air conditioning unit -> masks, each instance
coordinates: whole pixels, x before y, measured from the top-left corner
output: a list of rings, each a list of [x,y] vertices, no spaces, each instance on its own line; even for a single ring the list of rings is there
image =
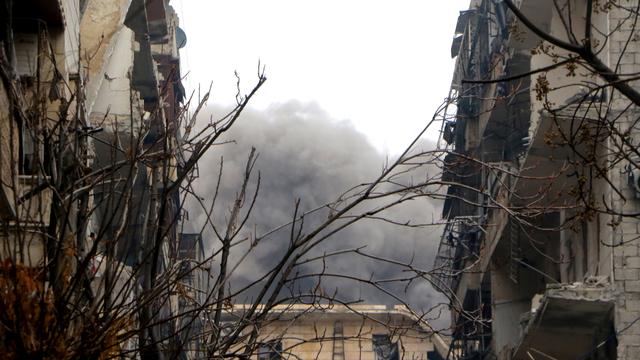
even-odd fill
[[[23,77],[35,77],[37,69],[38,43],[38,34],[32,33],[14,33],[15,62],[16,60],[15,70],[17,75]]]

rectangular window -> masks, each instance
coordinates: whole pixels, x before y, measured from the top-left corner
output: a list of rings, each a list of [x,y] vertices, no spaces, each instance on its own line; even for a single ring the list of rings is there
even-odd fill
[[[33,135],[29,128],[27,128],[24,123],[19,125],[20,126],[19,133],[19,139],[20,143],[19,154],[20,158],[18,164],[19,174],[24,175],[37,175],[38,155],[37,151],[39,146],[35,140]]]
[[[14,33],[15,63],[15,71],[17,76],[34,77],[36,76],[38,52],[39,45],[38,42],[39,37],[37,33],[23,33],[18,32]]]
[[[392,343],[389,335],[383,334],[374,334],[372,337],[373,350],[375,355],[375,360],[399,360],[398,346],[397,342]]]
[[[261,343],[258,348],[258,360],[278,360],[282,359],[282,341],[273,340],[265,343]]]

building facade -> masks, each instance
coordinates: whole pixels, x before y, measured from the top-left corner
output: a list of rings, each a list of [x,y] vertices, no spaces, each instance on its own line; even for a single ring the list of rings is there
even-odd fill
[[[52,357],[95,357],[90,351],[105,351],[112,356],[119,351],[129,357],[175,355],[181,351],[177,322],[178,306],[174,268],[177,262],[178,226],[181,216],[180,193],[175,183],[182,160],[178,131],[185,93],[181,83],[179,48],[185,45],[186,37],[168,0],[6,0],[0,9],[0,135],[0,281],[6,303],[2,302],[4,316],[15,313],[17,318],[2,318],[7,325],[0,332],[6,354],[26,358],[54,349]],[[35,311],[53,323],[45,324],[37,316],[31,322],[20,322],[21,311]],[[141,300],[144,291],[157,293],[155,301]],[[20,308],[18,299],[25,293],[35,294]],[[89,351],[87,344],[98,344]],[[80,336],[89,336],[79,343]]]
[[[138,274],[133,281],[129,281],[124,293],[134,293],[133,299],[139,301],[141,292],[158,292],[157,299],[151,304],[144,306],[138,317],[140,330],[138,348],[141,352],[174,354],[182,352],[178,320],[180,311],[175,270],[178,265],[178,229],[181,219],[180,192],[174,187],[182,158],[178,137],[179,121],[185,92],[181,82],[179,48],[183,46],[186,39],[178,26],[178,17],[167,0],[124,0],[120,1],[86,0],[83,4],[83,15],[81,25],[81,38],[86,56],[81,61],[87,73],[86,92],[86,112],[91,125],[102,130],[92,138],[94,156],[92,166],[97,171],[114,168],[114,164],[122,164],[96,183],[93,193],[93,202],[96,209],[93,223],[101,243],[99,251]]]
[[[402,306],[388,307],[384,305],[355,305],[347,307],[342,305],[314,306],[296,304],[276,306],[269,311],[269,315],[259,329],[251,359],[309,359],[330,360],[355,359],[372,360],[413,359],[432,360],[443,359],[448,347],[439,335],[429,329]],[[249,306],[235,305],[225,312],[224,320],[234,322]],[[237,350],[243,350],[242,345],[238,345]]]
[[[74,9],[78,4],[76,0],[46,2],[40,6],[34,1],[14,2],[3,7],[1,16],[3,21],[1,59],[2,82],[0,86],[0,219],[2,246],[0,252],[3,258],[11,258],[28,266],[34,266],[42,262],[46,248],[45,235],[50,224],[51,189],[43,185],[52,180],[52,167],[48,165],[53,155],[46,146],[45,140],[62,141],[67,148],[67,154],[77,156],[82,162],[84,149],[80,146],[74,146],[75,135],[61,140],[53,130],[58,123],[83,123],[83,119],[70,104],[80,81],[78,59],[79,19]]]
[[[504,2],[473,0],[469,9],[460,13],[450,54],[457,59],[450,95],[452,105],[444,112],[441,143],[445,171],[442,180],[449,187],[443,213],[447,222],[433,270],[438,287],[451,296],[452,339],[448,359],[634,359],[640,357],[640,325],[638,257],[638,197],[636,152],[638,104],[633,95],[640,88],[632,75],[640,68],[638,29],[629,15],[638,3],[596,5],[589,1],[522,1]]]

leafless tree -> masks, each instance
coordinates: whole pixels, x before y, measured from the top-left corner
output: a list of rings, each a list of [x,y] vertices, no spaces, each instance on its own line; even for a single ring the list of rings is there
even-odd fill
[[[335,200],[311,210],[302,210],[300,198],[291,208],[291,221],[260,233],[249,227],[252,211],[261,190],[261,176],[254,172],[259,150],[250,151],[242,179],[238,179],[236,198],[223,215],[215,211],[220,194],[198,194],[193,185],[202,156],[233,140],[226,136],[266,79],[263,69],[259,69],[256,84],[246,96],[238,93],[236,106],[222,118],[204,119],[199,116],[210,94],[189,98],[180,110],[177,122],[169,121],[161,105],[153,109],[132,108],[129,124],[115,121],[107,132],[107,115],[102,123],[90,123],[84,111],[84,80],[64,78],[51,49],[42,48],[38,73],[31,80],[18,77],[4,48],[0,52],[1,95],[9,101],[2,125],[2,195],[8,194],[2,220],[2,266],[0,273],[1,308],[0,353],[4,358],[133,358],[156,359],[192,356],[205,358],[250,357],[262,344],[261,328],[274,321],[274,309],[287,304],[307,304],[312,309],[328,309],[338,304],[352,310],[363,299],[343,297],[340,291],[326,289],[324,283],[336,278],[354,286],[368,286],[385,294],[396,303],[408,305],[401,291],[390,290],[391,286],[407,287],[416,282],[431,281],[430,271],[397,259],[386,258],[364,248],[346,248],[330,252],[320,251],[325,243],[345,229],[363,221],[379,221],[403,227],[425,228],[440,225],[387,217],[389,209],[424,198],[443,198],[442,182],[434,169],[441,153],[417,147],[422,132],[401,156],[387,163],[376,178],[336,194]],[[179,231],[185,223],[184,201],[197,201],[208,218],[197,234],[211,236],[213,252],[205,252],[200,244],[201,257],[181,257]],[[285,245],[267,272],[237,286],[236,273],[260,243],[279,241]],[[338,257],[354,261],[366,260],[397,266],[398,276],[391,278],[364,277],[332,271],[325,263]],[[437,332],[428,322],[440,314],[438,308],[407,310],[413,324],[402,324],[391,332],[416,325],[425,337]],[[251,304],[229,321],[234,302],[251,297]],[[335,338],[319,334],[315,341]],[[223,160],[218,178],[207,180],[221,182]],[[195,277],[202,280],[196,287],[191,279]]]

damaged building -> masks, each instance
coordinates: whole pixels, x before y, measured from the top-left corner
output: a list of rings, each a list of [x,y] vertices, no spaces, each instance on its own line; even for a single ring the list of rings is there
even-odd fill
[[[93,225],[103,244],[100,250],[133,272],[137,271],[136,282],[129,281],[124,293],[132,293],[138,296],[140,291],[152,291],[157,283],[167,281],[175,284],[163,289],[154,306],[140,313],[141,328],[149,327],[146,342],[168,352],[182,352],[182,344],[178,334],[180,326],[174,319],[178,318],[180,297],[174,288],[178,284],[171,274],[180,261],[178,251],[179,244],[178,231],[182,214],[179,191],[167,191],[173,186],[183,159],[179,142],[179,122],[184,94],[181,78],[179,49],[186,44],[185,34],[179,27],[178,17],[167,0],[87,0],[82,2],[81,40],[85,50],[82,62],[86,70],[86,115],[92,126],[101,130],[92,137],[94,155],[92,165],[95,170],[117,168],[95,185],[92,200],[96,207]]]
[[[434,266],[434,284],[451,298],[451,344],[447,359],[640,359],[640,272],[638,212],[640,208],[637,162],[638,103],[633,100],[633,89],[638,89],[638,82],[632,82],[632,90],[617,86],[640,69],[638,34],[632,15],[638,1],[603,6],[587,1],[514,1],[472,0],[469,9],[460,13],[450,53],[456,60],[448,108],[444,112],[440,144],[444,164],[443,183],[449,185],[442,215],[446,222]],[[552,36],[557,42],[542,41],[541,36]]]
[[[27,358],[56,341],[75,341],[76,331],[98,337],[85,342],[100,344],[113,328],[125,340],[104,351],[129,353],[162,352],[174,354],[181,352],[181,341],[176,334],[179,297],[175,289],[155,284],[161,281],[177,283],[173,269],[179,261],[178,225],[182,215],[179,191],[173,191],[183,159],[179,135],[179,125],[185,94],[181,81],[179,49],[186,44],[186,35],[179,27],[178,17],[167,0],[6,0],[0,7],[0,81],[0,276],[3,291],[19,293],[22,279],[13,275],[16,268],[35,277],[28,284],[41,299],[41,304],[56,302],[56,311],[50,318],[67,316],[57,338],[45,333],[46,339],[26,340],[30,323],[14,323],[4,318],[1,336],[10,354],[12,337],[30,345],[15,353]],[[50,356],[90,358],[81,344],[73,343],[63,350],[68,353]],[[156,302],[150,305],[141,303],[140,293],[151,289],[160,293]],[[104,322],[106,317],[115,323]]]
[[[146,168],[134,163],[137,173],[133,176],[129,176],[132,166],[123,167],[112,177],[100,183],[94,194],[96,202],[101,204],[98,217],[102,218],[106,214],[119,214],[114,221],[101,223],[108,237],[115,237],[121,222],[126,197],[131,196],[131,206],[126,210],[130,214],[139,214],[127,222],[122,238],[118,240],[117,257],[129,266],[138,264],[149,219],[154,219],[159,205],[151,204],[160,195],[165,171],[169,182],[176,178],[179,165],[182,159],[177,142],[178,118],[185,91],[181,83],[178,49],[186,42],[183,31],[179,29],[177,15],[165,0],[143,1],[114,1],[86,0],[84,6],[81,31],[83,46],[91,57],[83,59],[87,70],[86,112],[91,123],[103,130],[94,137],[95,155],[94,168],[107,167],[124,160],[129,153],[150,151],[165,152],[170,159],[166,164],[161,161],[145,161]],[[171,223],[173,228],[167,231],[169,245],[164,251],[164,257],[175,256],[177,243],[177,231],[175,225],[178,214],[179,199],[175,197],[167,201],[166,223]],[[125,188],[133,189],[131,194],[126,193]]]

